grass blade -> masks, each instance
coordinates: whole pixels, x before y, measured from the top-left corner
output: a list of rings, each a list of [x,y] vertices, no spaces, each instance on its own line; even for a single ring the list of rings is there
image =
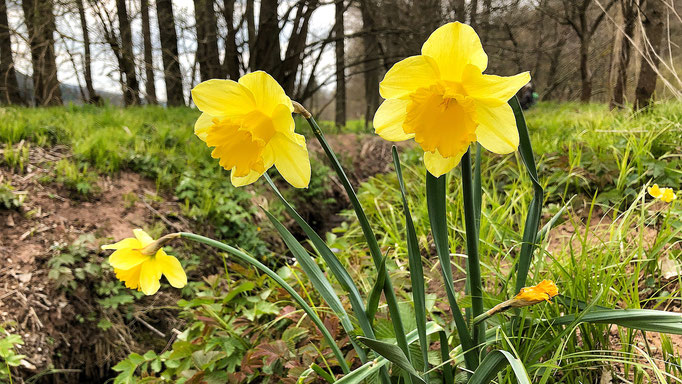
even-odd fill
[[[473,350],[474,344],[461,311],[458,305],[454,291],[454,282],[451,263],[449,246],[446,207],[446,174],[436,178],[427,171],[426,178],[426,190],[428,213],[433,237],[441,267],[441,271],[449,304],[458,333],[459,339],[462,344],[463,350],[468,351],[465,355],[465,362],[468,369],[472,371],[476,368],[478,358],[475,351]]]
[[[682,314],[664,311],[644,309],[595,309],[583,315],[579,318],[579,322],[583,322],[601,324],[613,324],[625,327],[639,330],[682,335]],[[553,325],[563,325],[572,323],[580,314],[572,314],[548,320]]]
[[[538,180],[536,167],[531,143],[525,119],[516,95],[509,102],[515,115],[516,123],[519,135],[519,151],[520,155],[533,184],[534,196],[530,204],[525,223],[521,249],[517,265],[517,271],[515,291],[517,293],[525,286],[532,258],[533,251],[536,243],[541,216],[541,212],[544,196],[544,191]]]
[[[530,384],[530,380],[525,368],[520,360],[519,360],[510,353],[502,350],[494,350],[485,357],[471,377],[468,384],[489,384],[495,377],[497,373],[509,365],[514,373],[519,384]]]
[[[405,223],[407,235],[407,245],[410,277],[412,288],[412,293],[415,316],[424,367],[424,371],[428,371],[428,342],[426,334],[426,312],[425,285],[422,261],[417,236],[407,200],[400,162],[396,146],[392,146],[392,154],[399,185],[402,199],[405,218]],[[428,376],[425,375],[424,380],[428,382]]]
[[[344,329],[349,336],[352,343],[362,362],[366,361],[366,353],[360,346],[355,343],[354,338],[355,333],[354,328],[348,315],[330,283],[324,274],[306,250],[286,228],[267,210],[263,209],[263,211],[271,222],[308,277],[315,289],[322,297],[327,304],[339,318]]]
[[[325,340],[329,345],[338,361],[341,368],[344,373],[348,373],[350,370],[342,352],[336,344],[332,336],[316,313],[294,289],[276,273],[256,259],[237,249],[221,242],[202,236],[186,232],[180,232],[181,237],[194,241],[205,244],[224,251],[253,266],[260,270],[271,278],[287,291],[310,318],[322,334]]]
[[[377,353],[404,370],[416,381],[425,384],[426,383],[412,365],[402,349],[395,345],[378,340],[359,337],[358,339],[364,344]]]
[[[370,225],[366,215],[349,180],[334,153],[316,122],[311,115],[307,120],[313,132],[324,151],[343,186],[351,202],[368,245],[370,253],[376,268],[379,269],[382,259],[382,254],[374,233]],[[404,329],[398,306],[397,299],[390,278],[385,278],[384,293],[392,322],[398,345],[409,358],[409,351]]]

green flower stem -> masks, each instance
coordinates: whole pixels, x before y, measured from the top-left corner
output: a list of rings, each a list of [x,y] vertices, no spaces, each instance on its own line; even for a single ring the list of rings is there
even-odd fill
[[[469,282],[470,291],[472,302],[472,317],[476,318],[483,313],[482,281],[478,249],[479,238],[476,221],[472,172],[470,151],[468,150],[463,156],[461,160],[462,184],[462,188],[465,222],[466,238],[468,262],[467,278]],[[472,334],[477,350],[483,340],[485,326],[483,320],[479,324],[474,326]]]
[[[307,113],[306,118],[313,132],[330,161],[333,168],[337,174],[346,192],[355,211],[365,237],[367,241],[372,258],[376,268],[380,268],[382,264],[382,254],[374,233],[370,226],[366,215],[349,180],[334,153],[330,147],[317,123],[311,115]],[[391,280],[387,278],[384,285],[384,293],[386,300],[398,345],[410,360],[410,355],[404,329],[400,315],[397,300],[393,289]]]
[[[254,258],[235,248],[221,242],[202,236],[191,233],[184,232],[180,232],[180,236],[187,239],[201,243],[220,249],[257,268],[274,280],[288,292],[297,303],[302,308],[315,324],[331,348],[341,367],[344,373],[349,373],[350,370],[342,352],[336,344],[334,339],[315,312],[295,290],[291,286],[272,270]]]

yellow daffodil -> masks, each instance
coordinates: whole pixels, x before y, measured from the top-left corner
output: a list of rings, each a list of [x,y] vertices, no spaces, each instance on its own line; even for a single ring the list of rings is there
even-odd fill
[[[513,298],[499,304],[474,319],[474,323],[478,323],[492,316],[497,313],[502,312],[515,307],[523,307],[533,305],[545,301],[550,302],[551,298],[555,297],[558,293],[558,289],[554,282],[548,280],[544,280],[535,286],[527,287],[522,288],[518,294]]]
[[[179,235],[175,234],[168,235],[156,241],[141,229],[134,229],[135,238],[126,238],[114,244],[104,245],[101,249],[111,249],[116,250],[109,256],[109,262],[113,267],[117,278],[125,283],[126,287],[140,290],[147,295],[154,295],[160,287],[160,279],[163,274],[173,287],[182,288],[187,284],[187,277],[178,259],[167,254],[161,247],[169,240]]]
[[[456,166],[471,143],[477,141],[488,150],[502,155],[517,150],[519,139],[513,112],[507,102],[531,79],[528,71],[508,78],[481,73],[487,68],[488,59],[477,34],[470,26],[454,21],[435,30],[422,47],[421,55],[409,57],[395,64],[386,74],[380,85],[381,96],[386,99],[374,115],[374,126],[377,134],[389,141],[401,141],[413,138],[425,150],[424,159],[427,170],[437,177],[447,172]]]
[[[676,199],[677,197],[673,189],[671,188],[660,188],[657,183],[652,186],[648,188],[649,195],[666,203],[669,203]]]
[[[520,307],[532,305],[544,301],[549,302],[552,298],[558,294],[558,289],[554,282],[548,280],[544,280],[535,286],[522,288],[520,291],[510,302],[510,307]]]
[[[304,137],[294,133],[293,107],[291,99],[287,96],[281,86],[268,74],[260,70],[241,77],[238,81],[214,79],[200,83],[191,91],[194,102],[203,113],[195,124],[195,134],[210,147],[215,147],[211,156],[219,159],[220,166],[231,171],[231,180],[234,186],[243,186],[254,182],[266,171],[274,165],[284,178],[294,187],[303,188],[308,186],[311,172],[309,159]]]

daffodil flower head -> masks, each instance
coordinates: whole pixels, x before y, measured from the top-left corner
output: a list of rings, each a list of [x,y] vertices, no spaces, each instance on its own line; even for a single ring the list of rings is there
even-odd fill
[[[543,301],[549,302],[552,298],[558,294],[558,289],[554,282],[548,280],[544,280],[535,286],[527,287],[522,288],[520,291],[509,303],[511,307],[523,307],[539,303]]]
[[[488,150],[500,154],[511,153],[517,149],[519,140],[514,114],[507,102],[531,79],[528,72],[509,77],[503,77],[483,74],[488,62],[487,56],[475,31],[468,25],[456,22],[442,26],[433,32],[424,44],[420,55],[409,57],[395,64],[386,74],[380,85],[381,96],[386,99],[376,112],[373,123],[377,134],[389,141],[401,141],[413,138],[424,150],[424,159],[427,170],[436,177],[446,173],[457,165],[471,143],[477,141]]]
[[[116,250],[109,256],[109,262],[114,269],[116,277],[123,282],[127,288],[137,289],[148,295],[153,295],[159,290],[161,275],[165,276],[172,287],[181,288],[187,284],[187,277],[178,259],[167,254],[162,248],[166,240],[177,236],[168,236],[156,241],[141,229],[133,230],[135,237],[124,239],[114,244],[103,245],[102,249],[111,249]]]
[[[214,79],[200,83],[192,91],[193,101],[203,113],[195,124],[195,134],[210,147],[215,147],[211,157],[218,158],[221,166],[231,172],[231,182],[238,187],[253,183],[265,172],[274,165],[288,183],[298,188],[305,188],[309,185],[311,170],[304,136],[294,133],[295,124],[292,115],[294,108],[291,100],[274,78],[261,70],[243,76],[238,81]]]
[[[671,203],[672,201],[677,199],[675,192],[672,188],[659,188],[658,184],[654,184],[654,185],[648,188],[649,195],[666,203]]]

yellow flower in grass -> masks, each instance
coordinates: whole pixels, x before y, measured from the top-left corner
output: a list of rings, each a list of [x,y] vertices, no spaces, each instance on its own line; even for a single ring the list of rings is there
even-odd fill
[[[114,244],[104,245],[101,249],[111,249],[116,250],[109,256],[109,262],[113,267],[117,278],[125,283],[126,287],[140,290],[147,295],[154,295],[160,287],[160,279],[163,274],[173,287],[182,288],[187,284],[187,277],[178,259],[169,255],[161,248],[164,243],[178,235],[168,235],[156,241],[141,229],[133,230],[135,237],[124,239]]]
[[[195,125],[195,134],[210,147],[215,147],[211,156],[219,159],[220,166],[231,171],[231,182],[238,187],[253,183],[265,172],[274,165],[283,177],[294,187],[303,188],[308,187],[311,171],[304,136],[294,133],[293,107],[291,99],[287,96],[281,86],[268,74],[260,70],[241,77],[238,81],[213,79],[198,84],[192,91],[193,100],[202,113]]]
[[[673,189],[671,188],[660,188],[657,183],[652,186],[648,188],[648,194],[655,198],[659,199],[666,203],[669,203],[676,199],[677,197]]]
[[[435,30],[422,47],[421,55],[409,57],[395,64],[386,74],[380,85],[381,96],[386,99],[374,115],[374,126],[377,134],[389,141],[401,141],[413,138],[425,150],[424,159],[427,170],[436,177],[446,173],[457,165],[471,143],[477,141],[487,150],[500,154],[511,153],[518,148],[519,138],[513,111],[507,103],[531,78],[528,72],[509,77],[503,77],[483,74],[488,62],[487,56],[475,31],[467,25],[454,21]]]
[[[510,301],[510,307],[520,307],[532,305],[544,301],[549,302],[554,296],[558,295],[558,289],[554,282],[548,280],[544,280],[535,286],[521,288],[520,292]]]

